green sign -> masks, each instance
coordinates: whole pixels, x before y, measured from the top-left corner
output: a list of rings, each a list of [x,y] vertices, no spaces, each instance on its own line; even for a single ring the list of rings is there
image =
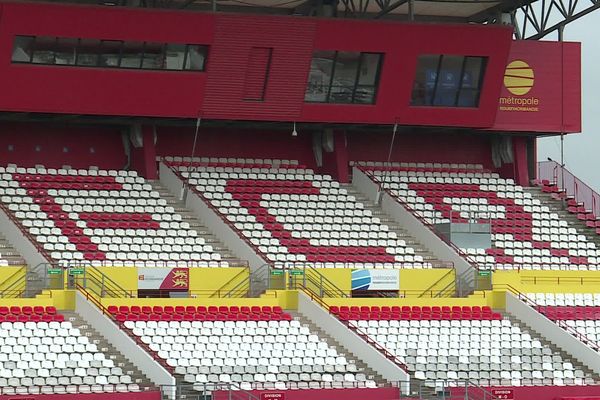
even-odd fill
[[[48,269],[47,271],[48,275],[55,275],[60,274],[62,273],[62,269]]]
[[[489,270],[479,270],[478,272],[479,276],[484,277],[489,277],[491,275],[491,271]]]
[[[83,275],[84,273],[84,269],[82,268],[78,269],[70,269],[69,272],[70,275]]]
[[[271,270],[271,275],[275,276],[279,276],[283,275],[283,270]]]
[[[304,271],[302,270],[291,270],[289,271],[290,275],[304,275]]]

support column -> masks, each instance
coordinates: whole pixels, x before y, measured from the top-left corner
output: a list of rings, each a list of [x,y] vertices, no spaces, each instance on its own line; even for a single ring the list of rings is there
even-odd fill
[[[143,165],[143,169],[144,175],[146,179],[157,179],[158,175],[157,171],[156,154],[156,150],[154,138],[155,134],[155,126],[149,125],[143,125],[142,128],[143,145],[142,150]]]
[[[340,183],[349,183],[349,167],[348,152],[346,142],[346,132],[343,130],[334,130],[334,141],[335,151],[334,149],[336,167],[337,171],[337,177]]]
[[[517,184],[525,187],[530,185],[529,176],[529,169],[527,151],[527,137],[515,137],[511,140],[513,140],[514,173],[514,179]]]

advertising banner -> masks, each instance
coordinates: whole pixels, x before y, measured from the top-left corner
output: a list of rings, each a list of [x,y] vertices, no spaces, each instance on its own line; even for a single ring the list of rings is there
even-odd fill
[[[186,268],[138,268],[138,289],[143,290],[189,290],[189,270]]]
[[[351,277],[352,284],[351,286],[352,290],[399,290],[399,270],[360,269],[362,270],[352,270]]]
[[[492,129],[499,130],[550,132],[581,132],[581,64],[580,43],[568,42],[524,41],[513,41],[504,76],[495,123]]]

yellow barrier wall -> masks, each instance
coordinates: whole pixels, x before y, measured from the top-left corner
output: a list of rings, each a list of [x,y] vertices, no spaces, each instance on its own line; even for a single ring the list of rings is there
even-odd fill
[[[444,289],[450,284],[455,281],[455,269],[403,269],[399,270],[400,293],[406,297],[414,297],[419,295],[426,290],[437,291]],[[350,295],[351,289],[351,269],[341,268],[331,268],[327,269],[317,269],[318,272],[347,294]]]
[[[75,290],[46,290],[34,298],[0,298],[0,306],[53,306],[60,310],[75,310]]]
[[[228,290],[232,289],[240,282],[248,278],[249,272],[249,268],[234,267],[236,268],[190,268],[189,283],[190,292],[196,292],[196,295],[201,296],[211,295],[216,291],[220,289]],[[134,292],[138,291],[138,279],[137,268],[131,267],[98,267],[97,270],[104,274],[118,285],[127,291]]]
[[[502,289],[503,285],[510,285],[515,289],[523,293],[587,293],[600,292],[600,271],[495,271],[492,276],[492,281],[495,289]]]

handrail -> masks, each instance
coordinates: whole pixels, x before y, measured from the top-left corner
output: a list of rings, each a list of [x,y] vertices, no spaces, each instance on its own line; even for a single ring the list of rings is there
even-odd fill
[[[249,291],[250,281],[250,272],[249,267],[247,267],[234,276],[224,284],[220,288],[215,291],[215,293],[219,293],[222,291],[227,291],[231,293],[235,293],[239,292],[241,286],[247,283]],[[244,273],[248,273],[247,278],[242,280],[232,288],[228,290],[226,287],[228,286],[238,278]]]
[[[20,231],[23,236],[27,239],[46,260],[50,264],[52,264],[53,260],[47,250],[42,247],[36,239],[21,223],[12,212],[4,203],[0,202],[0,209],[4,212],[11,222],[15,224]],[[26,264],[25,260],[23,260],[23,264]]]
[[[95,267],[86,267],[84,274],[84,279],[91,279],[100,286],[100,297],[104,297],[104,291],[106,290],[114,294],[118,295],[109,297],[138,297],[131,294],[131,293],[123,288],[113,280]]]
[[[22,279],[17,279],[13,281],[5,288],[0,291],[0,298],[8,297],[5,295],[9,293],[11,294],[18,290],[22,293],[24,293],[27,286],[27,277],[26,266],[23,266],[20,268],[4,280],[4,283],[8,282],[12,279],[18,276],[19,274],[24,272]],[[19,286],[19,288],[15,289],[16,286]]]
[[[438,232],[432,224],[423,217],[413,210],[410,207],[403,199],[393,193],[390,189],[385,187],[385,182],[381,182],[369,168],[367,165],[361,165],[360,163],[354,165],[369,177],[372,181],[378,185],[380,191],[383,191],[393,198],[425,226],[435,235],[449,246],[469,264],[473,268],[476,270],[482,269],[478,263],[469,259],[467,254],[445,237]]]
[[[314,301],[340,322],[350,329],[354,330],[358,336],[381,353],[388,359],[408,374],[409,373],[408,368],[399,358],[371,338],[364,332],[349,322],[340,320],[335,315],[331,313],[330,306],[326,302],[310,289],[304,286],[299,286],[300,289]]]
[[[419,298],[424,297],[425,293],[430,292],[432,292],[434,287],[436,286],[454,272],[455,274],[456,272],[455,268],[453,268],[446,273],[436,281],[423,291],[421,295],[418,296]],[[453,284],[456,286],[456,276],[452,281],[452,282],[442,289],[438,291],[438,295],[439,294],[443,292],[445,293],[446,289]]]
[[[244,235],[242,231],[237,228],[233,223],[223,216],[223,215],[202,192],[198,191],[195,186],[190,184],[187,178],[184,178],[180,170],[173,166],[171,162],[164,157],[161,157],[161,162],[173,172],[179,179],[183,185],[183,187],[189,189],[200,198],[206,206],[210,208],[221,220],[225,224],[236,233],[238,237],[242,239],[246,244],[252,248],[254,252],[262,258],[265,263],[268,263],[266,255]]]
[[[126,332],[129,337],[139,346],[151,356],[164,368],[172,375],[174,374],[174,367],[169,366],[164,360],[159,357],[157,353],[153,350],[138,337],[130,333],[132,331],[125,326],[123,322],[118,322],[115,318],[101,302],[93,295],[87,291],[85,287],[81,286],[77,281],[74,286],[84,295],[86,299],[92,303],[108,318],[121,329]]]
[[[588,277],[562,277],[558,276],[552,277],[542,277],[532,276],[530,277],[522,277],[521,280],[522,284],[537,285],[539,281],[539,284],[548,284],[548,283],[560,285],[561,283],[568,284],[578,284],[583,285],[587,284],[600,283],[600,278]]]
[[[547,180],[555,184],[560,190],[564,190],[568,196],[573,197],[578,203],[582,204],[596,216],[600,216],[600,195],[592,188],[559,163],[551,160],[538,162],[538,181]]]
[[[592,340],[585,335],[569,326],[562,320],[554,320],[556,321],[551,321],[569,333],[577,338],[578,340],[587,345],[595,351],[600,352],[600,346],[596,341]],[[537,312],[543,315],[547,318],[544,313],[540,312],[540,306],[528,296],[513,287],[509,284],[503,284],[499,285],[495,285],[494,289],[500,288],[510,292],[519,298],[519,299]]]

